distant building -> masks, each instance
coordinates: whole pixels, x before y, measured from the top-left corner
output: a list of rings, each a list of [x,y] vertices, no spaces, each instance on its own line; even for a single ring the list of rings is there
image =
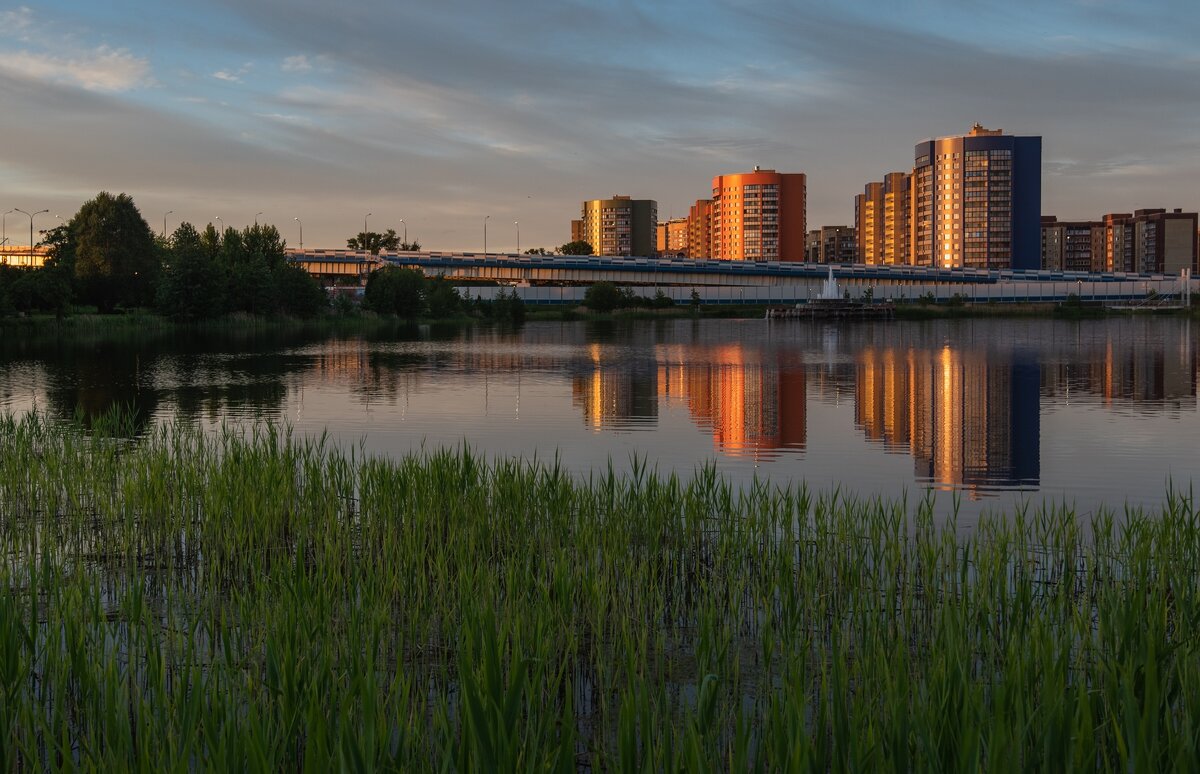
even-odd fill
[[[942,138],[916,144],[911,188],[913,200],[912,251],[914,264],[926,266],[1004,269],[1037,269],[1040,262],[1041,138],[1005,135],[999,130],[987,130],[977,123],[967,135]]]
[[[43,266],[46,259],[49,255],[49,247],[36,246],[31,249],[29,245],[16,245],[6,244],[0,247],[0,265],[28,268],[39,268]]]
[[[665,222],[658,222],[656,230],[656,253],[662,256],[687,257],[688,235],[688,218],[675,218]]]
[[[882,182],[870,182],[864,188],[864,193],[855,197],[855,222],[857,259],[860,263],[887,265],[907,264],[911,262],[910,249],[911,209],[910,196],[911,174],[896,172],[887,174]]]
[[[806,176],[801,173],[781,173],[756,167],[753,172],[718,176],[713,179],[711,257],[720,260],[755,261],[802,261],[804,257],[806,229]]]
[[[806,250],[806,260],[815,263],[831,263],[848,264],[858,262],[856,238],[856,229],[846,226],[825,226],[819,229],[809,231]]]
[[[883,264],[883,223],[884,205],[883,184],[879,182],[870,182],[864,188],[864,193],[855,196],[855,223],[858,261],[867,264]]]
[[[615,195],[609,199],[586,201],[582,203],[582,216],[580,226],[580,239],[589,243],[596,255],[635,256],[652,256],[655,251],[657,215],[657,203],[653,200],[634,200],[627,196]]]
[[[1105,272],[1105,224],[1098,221],[1060,221],[1054,216],[1042,216],[1041,221],[1041,268],[1049,270],[1084,272]]]
[[[688,257],[695,259],[707,259],[713,255],[712,244],[712,223],[713,199],[698,199],[694,205],[690,208],[687,220],[688,237],[687,252]]]
[[[1184,268],[1197,269],[1197,213],[1186,213],[1177,208],[1171,212],[1161,209],[1141,209],[1131,213],[1113,213],[1103,216],[1104,236],[1104,270],[1173,274],[1177,274]]]
[[[571,222],[571,233],[570,242],[584,241],[583,228],[583,221],[579,219],[573,219]]]

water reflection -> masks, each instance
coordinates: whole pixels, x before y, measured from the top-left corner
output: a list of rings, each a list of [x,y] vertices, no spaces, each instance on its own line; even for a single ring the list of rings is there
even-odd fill
[[[376,439],[378,453],[399,454],[426,442],[455,444],[467,439],[486,453],[552,454],[563,448],[580,471],[635,454],[683,471],[714,458],[726,473],[849,483],[893,492],[911,484],[982,494],[1011,488],[1075,492],[1089,487],[1123,496],[1135,476],[1146,491],[1197,473],[1190,441],[1200,429],[1197,407],[1197,339],[1194,322],[1143,318],[1080,323],[996,320],[835,326],[681,321],[622,324],[530,324],[519,330],[481,327],[446,331],[400,327],[359,335],[331,335],[313,332],[22,339],[6,336],[0,343],[0,409],[21,411],[36,406],[58,417],[89,419],[115,405],[133,406],[142,425],[170,418],[209,423],[288,418],[302,430]]]
[[[870,440],[882,443],[888,451],[912,454],[918,478],[942,486],[972,490],[1009,486],[1034,486],[1039,482],[1040,366],[1033,352],[995,347],[967,350],[944,346],[938,349],[865,348],[859,356],[855,401],[855,422]]]

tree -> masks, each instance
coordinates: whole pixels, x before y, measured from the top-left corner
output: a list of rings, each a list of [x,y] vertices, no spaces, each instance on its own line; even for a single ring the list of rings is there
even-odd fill
[[[289,263],[281,266],[273,272],[279,304],[282,312],[301,318],[310,318],[318,316],[328,308],[329,302],[327,293],[313,277],[301,266]]]
[[[524,254],[531,255],[537,255],[544,256],[549,254],[545,248],[540,247],[538,248],[531,248],[526,250]]]
[[[402,248],[401,243],[394,229],[389,229],[384,233],[364,231],[347,240],[347,248],[355,250],[363,250],[375,255],[382,251],[394,251],[399,249],[409,249],[406,245]]]
[[[214,256],[205,246],[202,235],[189,223],[183,222],[172,235],[157,295],[157,304],[162,314],[186,321],[210,318],[225,313],[227,276]]]
[[[160,260],[151,230],[128,194],[113,195],[102,191],[97,197],[85,203],[68,224],[74,244],[75,274],[84,298],[106,312],[118,305],[132,306],[146,304],[152,300]]]
[[[592,245],[586,241],[579,240],[565,243],[557,249],[560,255],[592,255],[594,252]]]
[[[621,305],[623,298],[620,290],[611,282],[599,282],[590,286],[585,293],[583,304],[592,311],[600,313],[607,313]]]
[[[373,272],[368,279],[364,292],[363,305],[367,309],[384,314],[395,314],[410,320],[416,319],[423,313],[425,306],[425,277],[417,270],[404,268],[386,267]]]
[[[441,319],[450,318],[460,313],[462,300],[455,289],[444,277],[440,275],[427,281],[425,296],[429,315],[434,318]]]

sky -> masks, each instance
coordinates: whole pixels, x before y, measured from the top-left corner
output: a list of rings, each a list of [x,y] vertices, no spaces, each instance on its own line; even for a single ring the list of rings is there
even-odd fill
[[[1043,212],[1071,220],[1146,207],[1200,209],[1200,15],[1193,0],[1012,0],[788,2],[777,0],[344,0],[213,0],[203,3],[166,0],[40,0],[36,5],[0,4],[0,209],[51,210],[36,225],[45,229],[55,213],[67,218],[100,190],[130,193],[155,231],[189,222],[242,227],[256,220],[274,223],[294,247],[303,227],[305,247],[340,247],[358,230],[394,228],[432,249],[481,250],[486,222],[489,251],[521,249],[563,244],[582,200],[621,194],[657,200],[660,219],[685,215],[690,204],[710,193],[712,176],[761,167],[808,174],[808,226],[853,224],[853,196],[887,172],[911,169],[914,144],[924,138],[965,133],[973,123],[1043,138]],[[16,242],[29,222],[20,214],[5,217],[5,233]]]

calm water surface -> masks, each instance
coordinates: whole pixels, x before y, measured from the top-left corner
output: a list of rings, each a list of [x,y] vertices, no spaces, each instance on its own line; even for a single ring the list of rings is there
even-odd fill
[[[519,329],[402,329],[374,335],[140,336],[111,339],[27,340],[8,332],[0,346],[0,411],[20,413],[36,408],[56,416],[93,415],[116,403],[133,403],[146,424],[180,417],[206,425],[286,419],[301,433],[318,433],[386,455],[463,442],[485,453],[553,459],[580,473],[628,467],[633,456],[684,476],[709,463],[740,483],[758,478],[890,496],[936,490],[941,509],[957,498],[968,515],[1021,502],[1066,501],[1085,513],[1105,504],[1159,504],[1169,483],[1184,490],[1200,477],[1200,420],[1196,400],[1199,330],[1195,323],[1169,317],[1077,322],[982,320],[833,325],[755,320],[528,324]]]

